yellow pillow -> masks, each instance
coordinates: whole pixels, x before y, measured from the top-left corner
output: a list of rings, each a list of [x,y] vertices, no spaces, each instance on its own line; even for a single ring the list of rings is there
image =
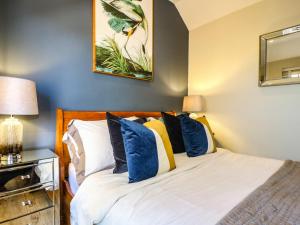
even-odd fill
[[[207,120],[207,119],[204,115],[203,117],[199,117],[195,119],[197,121],[201,123],[207,127],[209,131],[213,141],[214,151],[212,152],[216,152],[216,145],[214,137],[214,133],[213,133],[208,121]]]
[[[146,127],[154,130],[158,133],[162,140],[168,157],[170,165],[170,171],[176,168],[175,160],[174,158],[172,146],[165,126],[161,121],[157,120],[154,120],[144,123],[144,127],[145,125]]]

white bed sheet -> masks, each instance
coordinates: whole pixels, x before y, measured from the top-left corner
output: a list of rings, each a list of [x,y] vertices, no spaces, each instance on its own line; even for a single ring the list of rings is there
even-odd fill
[[[73,163],[70,163],[68,168],[68,172],[69,176],[68,177],[68,181],[70,186],[71,192],[72,192],[74,196],[75,195],[79,187],[76,177],[76,172],[75,167]]]
[[[175,156],[176,160],[177,169],[171,172],[134,184],[128,184],[127,173],[118,175],[112,174],[111,170],[99,172],[90,176],[83,182],[71,203],[71,217],[72,225],[90,225],[94,224],[105,225],[193,225],[211,225],[215,224],[226,215],[229,211],[263,183],[283,165],[283,161],[237,154],[219,148],[217,153],[205,155],[200,157],[193,158],[189,158],[184,154],[179,154]]]

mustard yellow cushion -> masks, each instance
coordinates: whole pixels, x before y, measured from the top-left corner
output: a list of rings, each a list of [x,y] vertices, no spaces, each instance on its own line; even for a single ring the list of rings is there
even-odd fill
[[[213,133],[208,121],[206,117],[204,115],[203,117],[199,117],[195,119],[197,121],[201,123],[207,127],[208,129],[213,142],[213,150],[214,148],[213,152],[216,152],[216,145],[214,137],[214,133]]]
[[[157,120],[154,120],[144,123],[144,127],[145,125],[147,128],[155,130],[158,133],[162,140],[168,157],[170,165],[170,171],[176,168],[175,160],[174,158],[172,146],[165,126],[161,121]]]

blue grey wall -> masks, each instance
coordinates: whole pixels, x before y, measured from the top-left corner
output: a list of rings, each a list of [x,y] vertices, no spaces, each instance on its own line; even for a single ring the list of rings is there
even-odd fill
[[[148,82],[91,73],[91,44],[92,24],[91,13],[93,0],[0,0],[5,2],[5,25],[6,29],[5,54],[5,71],[7,75],[31,79],[37,82],[40,114],[39,118],[24,118],[25,128],[25,147],[54,147],[55,133],[55,109],[59,107],[71,110],[118,110],[122,111],[129,110],[181,110],[182,97],[187,94],[188,62],[188,31],[174,5],[167,0],[155,0],[154,75],[154,82]]]

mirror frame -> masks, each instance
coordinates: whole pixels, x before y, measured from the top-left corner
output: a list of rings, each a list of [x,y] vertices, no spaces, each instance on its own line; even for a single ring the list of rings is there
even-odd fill
[[[261,87],[276,86],[281,85],[300,84],[300,79],[295,81],[296,80],[288,79],[268,80],[266,80],[267,65],[267,51],[268,53],[267,44],[267,40],[282,37],[296,33],[300,32],[300,25],[296,25],[296,26],[291,27],[280,30],[262,35],[260,37],[260,42],[259,47],[260,45],[259,53],[260,51],[259,60],[259,81],[258,86]]]

